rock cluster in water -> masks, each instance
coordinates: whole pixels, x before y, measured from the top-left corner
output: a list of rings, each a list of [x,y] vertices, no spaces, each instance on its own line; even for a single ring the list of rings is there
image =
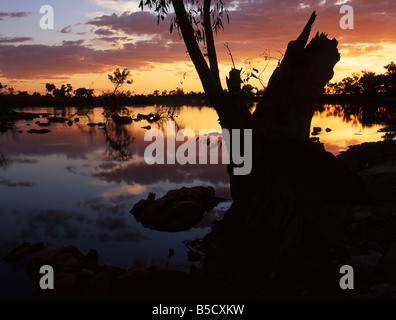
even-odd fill
[[[143,226],[155,230],[172,232],[188,230],[202,220],[204,212],[208,212],[219,203],[222,199],[215,196],[215,191],[213,187],[207,187],[197,186],[189,188],[183,187],[177,190],[171,190],[162,198],[155,200],[155,193],[150,193],[147,198],[136,203],[130,212],[135,217],[136,221],[141,222]]]

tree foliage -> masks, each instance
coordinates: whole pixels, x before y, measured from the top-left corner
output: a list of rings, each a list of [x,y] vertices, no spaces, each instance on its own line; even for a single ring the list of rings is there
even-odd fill
[[[341,81],[327,84],[325,91],[326,94],[337,94],[356,95],[361,94],[369,96],[373,96],[383,94],[396,95],[396,66],[394,61],[383,67],[388,71],[382,74],[377,74],[371,71],[364,71],[360,74],[353,73],[350,77],[343,78]]]
[[[78,88],[78,89],[74,91],[75,97],[92,97],[93,95],[94,89]]]
[[[146,7],[153,10],[157,15],[157,23],[164,19],[170,11],[171,4],[176,14],[171,16],[170,29],[171,34],[176,29],[185,42],[187,49],[200,77],[202,83],[207,94],[210,94],[210,87],[214,87],[214,91],[221,90],[221,85],[213,34],[213,30],[217,34],[219,30],[225,29],[223,21],[224,17],[229,23],[229,18],[228,11],[223,0],[189,0],[185,1],[177,0],[141,0],[139,6],[142,10]],[[205,63],[205,56],[208,60],[209,66]]]
[[[185,6],[190,23],[194,28],[196,40],[205,43],[206,35],[204,17],[205,12],[204,8],[209,2],[212,8],[209,11],[211,19],[211,26],[216,33],[220,30],[224,30],[223,18],[225,18],[229,23],[229,14],[227,9],[223,0],[217,0],[212,5],[211,1],[195,0],[186,0],[188,1],[183,1]],[[169,13],[170,6],[172,2],[171,0],[140,0],[139,7],[143,11],[145,6],[153,10],[157,15],[157,23],[164,19]],[[174,29],[179,31],[179,24],[176,16],[171,16],[170,31],[172,33]]]
[[[60,88],[58,88],[53,84],[47,83],[45,87],[49,94],[50,93],[52,92],[52,95],[55,97],[70,97],[73,90],[71,84],[62,84]]]
[[[131,78],[130,71],[126,68],[124,68],[121,72],[119,68],[118,68],[112,73],[114,74],[108,74],[108,79],[113,83],[114,87],[114,93],[116,93],[122,86],[133,83],[133,81]]]

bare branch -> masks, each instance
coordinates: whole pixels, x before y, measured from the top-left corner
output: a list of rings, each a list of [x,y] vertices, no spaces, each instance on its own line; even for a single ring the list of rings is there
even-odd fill
[[[230,51],[228,43],[227,43],[225,44],[224,44],[228,51],[228,53],[230,56],[232,61],[233,67],[235,70],[235,65],[233,57],[231,51]]]

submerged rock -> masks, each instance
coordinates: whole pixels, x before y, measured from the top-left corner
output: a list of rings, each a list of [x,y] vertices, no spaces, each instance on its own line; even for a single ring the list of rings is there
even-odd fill
[[[8,130],[12,130],[13,128],[12,126],[7,124],[8,123],[0,123],[0,132],[3,133],[7,132]]]
[[[32,242],[23,242],[22,244],[14,249],[10,252],[3,258],[6,262],[11,263],[15,262],[29,255],[42,249],[46,246],[46,243],[44,242],[30,243]]]
[[[182,271],[166,270],[158,270],[155,266],[150,266],[143,268],[124,268],[98,263],[98,253],[92,249],[85,255],[78,250],[75,246],[70,245],[62,248],[47,250],[34,256],[28,263],[26,269],[27,274],[38,290],[36,295],[45,297],[90,298],[95,297],[106,298],[125,297],[129,299],[134,298],[152,298],[157,296],[163,298],[176,297],[180,298],[187,295],[187,290],[192,290],[190,285],[192,276]],[[51,290],[44,290],[40,289],[40,279],[44,275],[40,273],[40,268],[44,265],[50,265],[53,269],[53,277],[54,288]],[[167,260],[169,261],[171,254],[171,250]],[[202,287],[206,288],[201,281]]]
[[[87,275],[93,275],[93,271],[89,271],[97,266],[98,254],[91,249],[87,255],[83,255],[75,246],[70,245],[63,248],[47,250],[33,257],[29,262],[26,268],[26,271],[33,284],[39,287],[40,276],[41,278],[40,269],[42,265],[50,265],[54,271],[54,282],[58,292],[70,292],[74,291],[79,287],[79,283],[82,278],[86,279]]]
[[[116,114],[113,114],[111,117],[114,123],[118,125],[127,124],[133,123],[132,122],[132,118],[129,116],[120,116]]]
[[[51,132],[51,130],[47,129],[31,129],[27,131],[28,133],[39,134],[43,134]]]
[[[67,121],[69,119],[67,119],[63,117],[59,117],[53,116],[55,117],[49,117],[47,118],[49,122],[56,123],[63,123]]]
[[[382,254],[381,254],[377,252],[372,252],[372,253],[368,255],[356,256],[351,256],[349,262],[349,264],[358,269],[362,271],[367,273],[371,273],[374,272],[378,265],[381,258],[382,258]]]
[[[162,198],[155,200],[155,193],[150,193],[146,200],[141,200],[131,209],[130,213],[134,215],[136,221],[141,222],[143,226],[155,230],[173,232],[187,230],[201,221],[204,213],[209,211],[224,199],[215,196],[215,192],[213,187],[207,187],[197,186],[190,188],[183,187],[177,190],[171,190]]]
[[[134,121],[138,121],[145,120],[151,123],[154,122],[158,121],[160,118],[160,116],[158,114],[150,113],[146,115],[144,114],[138,113],[136,119],[135,117]]]
[[[51,126],[51,123],[49,122],[44,123],[46,122],[43,123],[41,122],[36,122],[37,125],[42,127],[46,127]]]

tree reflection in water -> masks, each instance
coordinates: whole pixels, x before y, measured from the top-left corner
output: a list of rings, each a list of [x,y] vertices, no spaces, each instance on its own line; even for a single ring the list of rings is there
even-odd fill
[[[351,105],[339,105],[324,105],[322,109],[318,110],[319,113],[325,112],[327,117],[339,117],[343,119],[343,121],[349,123],[350,121],[353,125],[357,125],[360,123],[366,127],[370,127],[375,124],[396,124],[396,108],[391,106],[384,106],[378,107],[377,105],[373,106]]]
[[[114,115],[127,117],[126,116],[131,117],[135,122],[141,120],[133,119],[134,114],[126,107],[108,107],[104,109],[103,114],[105,121],[103,131],[105,136],[105,140],[107,144],[107,149],[104,153],[111,159],[121,161],[126,161],[132,157],[132,153],[129,146],[134,142],[135,138],[132,136],[128,125],[116,123],[111,119]],[[146,120],[152,125],[154,125],[166,134],[167,127],[166,125],[169,120],[175,121],[175,126],[176,132],[185,126],[178,124],[175,118],[180,112],[180,108],[177,106],[156,106],[154,115],[151,120]]]
[[[105,140],[107,144],[107,148],[105,154],[111,159],[119,161],[126,161],[132,157],[132,153],[130,149],[130,145],[134,142],[134,137],[132,137],[130,133],[124,125],[117,125],[112,121],[105,126],[103,131],[105,136]]]
[[[106,120],[103,130],[105,138],[105,142],[107,143],[107,148],[105,151],[105,155],[109,158],[113,160],[122,161],[126,161],[132,157],[132,153],[130,149],[130,145],[134,142],[134,137],[132,137],[130,132],[125,125],[121,125],[117,124],[112,121],[112,117],[114,114],[121,115],[130,115],[129,109],[125,107],[112,107],[104,109],[103,114]]]
[[[3,168],[1,169],[6,170],[11,164],[11,160],[7,159],[3,154],[3,153],[0,152],[0,168]]]

